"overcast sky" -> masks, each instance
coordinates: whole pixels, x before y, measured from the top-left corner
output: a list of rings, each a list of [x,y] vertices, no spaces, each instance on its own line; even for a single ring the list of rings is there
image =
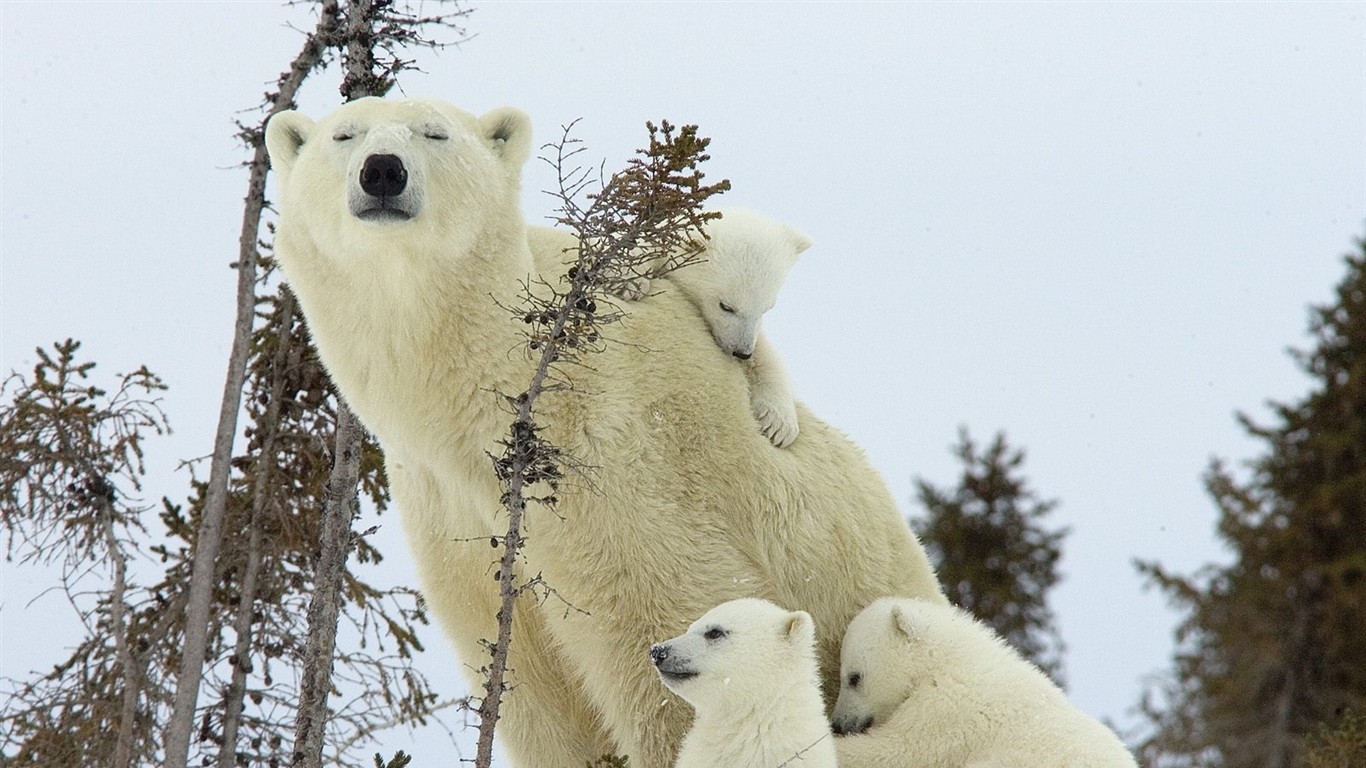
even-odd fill
[[[799,227],[816,241],[793,270],[766,327],[804,402],[863,446],[909,514],[915,476],[950,486],[959,468],[948,450],[962,424],[983,442],[999,429],[1028,454],[1023,471],[1038,494],[1061,501],[1052,523],[1071,527],[1054,602],[1065,643],[1071,699],[1088,712],[1127,723],[1146,676],[1168,664],[1175,617],[1134,573],[1133,558],[1154,559],[1181,572],[1228,557],[1213,538],[1214,512],[1199,479],[1213,455],[1243,461],[1259,451],[1234,422],[1237,409],[1266,419],[1266,399],[1293,400],[1308,386],[1284,350],[1306,344],[1306,305],[1330,300],[1343,255],[1366,230],[1366,12],[1362,3],[498,3],[482,3],[466,23],[473,39],[433,57],[401,81],[406,94],[445,98],[474,113],[509,104],[529,112],[542,143],[575,118],[590,154],[615,169],[645,138],[646,119],[698,124],[713,140],[709,176],[733,182],[721,204],[754,208]],[[145,363],[172,385],[164,403],[177,432],[151,448],[148,497],[184,497],[187,478],[176,461],[209,453],[230,340],[237,236],[246,181],[232,120],[258,100],[299,49],[309,10],[265,2],[0,3],[0,246],[3,250],[1,370],[32,368],[34,346],[73,336],[108,376]],[[0,675],[23,676],[62,656],[61,629],[76,627],[59,596],[36,597],[52,577],[5,565]],[[550,171],[533,160],[526,175],[525,211],[533,224],[549,213]],[[312,80],[301,106],[316,118],[339,103],[335,70]],[[448,649],[432,630],[426,664],[439,688],[459,684]],[[398,556],[402,541],[392,520],[380,545]]]

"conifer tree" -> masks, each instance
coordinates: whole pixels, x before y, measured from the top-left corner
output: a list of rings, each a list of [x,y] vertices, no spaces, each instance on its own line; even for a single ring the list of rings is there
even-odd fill
[[[957,488],[940,490],[923,479],[916,479],[918,501],[925,509],[925,516],[910,521],[933,564],[950,602],[970,612],[1001,635],[1009,644],[1062,684],[1061,655],[1064,647],[1047,601],[1049,590],[1060,580],[1056,569],[1067,528],[1048,530],[1041,523],[1058,502],[1038,498],[1020,472],[1025,457],[1023,450],[1009,448],[1002,432],[980,453],[966,429],[960,429],[959,443],[952,449],[964,465]]]
[[[1265,427],[1240,414],[1242,426],[1264,445],[1265,454],[1250,462],[1248,477],[1241,481],[1222,461],[1215,460],[1206,474],[1206,486],[1218,510],[1218,535],[1234,556],[1230,565],[1211,565],[1190,576],[1173,575],[1154,563],[1139,563],[1140,570],[1186,615],[1177,632],[1178,647],[1173,670],[1147,693],[1141,708],[1153,730],[1141,748],[1151,765],[1238,768],[1290,768],[1304,759],[1304,737],[1366,703],[1366,244],[1346,259],[1347,273],[1337,288],[1334,303],[1311,309],[1312,350],[1292,354],[1313,381],[1310,392],[1296,403],[1271,403],[1274,422]]]

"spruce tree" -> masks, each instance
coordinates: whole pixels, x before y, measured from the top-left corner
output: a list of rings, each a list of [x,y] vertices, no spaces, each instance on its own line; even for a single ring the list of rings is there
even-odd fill
[[[1312,350],[1292,354],[1313,382],[1308,395],[1291,404],[1272,403],[1273,425],[1262,427],[1240,413],[1243,428],[1264,444],[1265,454],[1250,462],[1246,479],[1241,480],[1221,461],[1212,463],[1205,482],[1218,511],[1218,535],[1234,555],[1231,565],[1209,566],[1190,576],[1172,575],[1153,562],[1138,566],[1186,615],[1177,632],[1178,648],[1172,672],[1147,693],[1142,709],[1153,730],[1141,749],[1151,765],[1289,768],[1304,759],[1304,738],[1366,704],[1366,244],[1346,258],[1347,272],[1331,305],[1311,308]]]
[[[960,430],[959,443],[952,449],[964,465],[958,487],[942,490],[917,477],[917,498],[926,511],[925,518],[912,518],[911,524],[931,558],[949,601],[970,612],[1001,635],[1009,644],[1062,684],[1061,655],[1064,647],[1047,601],[1048,591],[1060,580],[1056,569],[1067,528],[1048,530],[1041,523],[1058,502],[1038,498],[1020,473],[1024,460],[1023,450],[1009,448],[1002,432],[980,453],[965,428]]]

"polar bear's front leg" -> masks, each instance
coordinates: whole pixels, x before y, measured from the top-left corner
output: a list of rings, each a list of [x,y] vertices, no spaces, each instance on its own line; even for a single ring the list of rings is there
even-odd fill
[[[777,447],[784,448],[792,444],[798,437],[799,427],[792,386],[778,355],[761,332],[756,341],[753,354],[744,364],[749,385],[752,410],[762,433]]]

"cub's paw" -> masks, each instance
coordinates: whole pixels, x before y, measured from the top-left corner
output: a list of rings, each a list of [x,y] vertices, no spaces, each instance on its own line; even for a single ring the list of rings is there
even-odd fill
[[[756,391],[752,397],[752,407],[762,433],[778,448],[787,448],[798,438],[799,428],[797,415],[794,404],[791,398],[776,397],[771,394]]]

